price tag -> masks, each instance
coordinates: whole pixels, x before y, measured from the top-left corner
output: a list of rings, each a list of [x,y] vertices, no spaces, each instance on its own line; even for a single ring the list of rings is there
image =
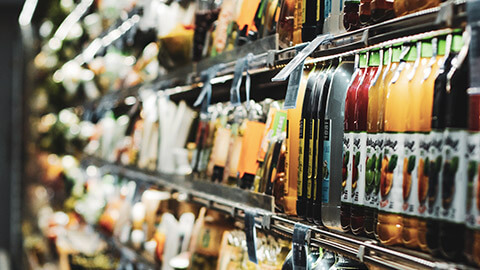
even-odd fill
[[[306,47],[302,50],[271,80],[273,81],[285,81],[296,68],[305,61],[306,58],[320,45],[325,42],[329,41],[334,37],[330,34],[325,35],[320,35],[316,37],[312,42],[307,43]]]
[[[293,235],[292,239],[293,261],[293,270],[307,270],[307,250],[306,239],[309,232],[309,228],[305,225],[296,223],[294,227]]]
[[[258,262],[256,254],[257,247],[256,242],[256,233],[255,222],[256,212],[254,211],[249,210],[245,210],[245,215],[244,220],[245,226],[245,230],[247,246],[248,256],[250,261],[256,264],[258,264]]]
[[[208,69],[201,73],[201,78],[203,82],[203,87],[201,92],[197,98],[194,104],[194,108],[202,104],[202,112],[204,111],[204,107],[208,108],[210,101],[212,88],[211,84],[211,80],[215,77],[217,72],[225,65],[221,64],[211,67]]]
[[[284,105],[282,109],[295,109],[298,96],[298,92],[304,66],[304,59],[292,72],[289,77]],[[297,52],[303,49],[306,45],[307,44],[302,44],[301,46],[297,46],[296,48]]]

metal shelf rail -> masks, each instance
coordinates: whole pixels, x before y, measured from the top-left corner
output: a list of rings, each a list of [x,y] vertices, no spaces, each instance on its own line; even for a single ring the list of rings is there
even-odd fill
[[[167,176],[152,172],[147,172],[131,167],[122,166],[93,157],[88,157],[82,160],[82,167],[97,166],[102,172],[119,175],[135,181],[150,184],[174,192],[186,194],[191,202],[198,203],[212,209],[220,211],[243,220],[245,211],[256,212],[256,226],[264,230],[291,236],[296,223],[301,223],[308,226],[310,233],[307,242],[315,246],[319,246],[356,259],[366,263],[388,269],[474,269],[469,266],[445,261],[431,256],[427,254],[398,247],[384,247],[374,240],[332,230],[274,212],[273,197],[244,190],[238,188],[225,186],[208,182],[204,180],[195,180],[190,177]],[[131,254],[132,250],[117,241],[113,243],[125,251],[133,258],[139,260]]]

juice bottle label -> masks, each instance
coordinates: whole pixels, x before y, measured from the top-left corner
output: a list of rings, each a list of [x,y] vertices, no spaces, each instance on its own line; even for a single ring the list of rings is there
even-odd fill
[[[479,172],[480,158],[480,132],[469,133],[467,149],[468,158],[467,179],[467,199],[466,212],[467,210],[466,223],[467,227],[471,228],[480,229],[480,194],[479,190],[480,186]]]
[[[418,215],[418,196],[416,196],[418,190],[417,165],[416,160],[417,162],[419,148],[418,145],[418,135],[414,133],[405,134],[404,147],[404,153],[402,173],[403,177],[403,182],[402,186],[403,190],[403,210],[405,214],[414,216]]]
[[[367,136],[366,150],[365,171],[365,191],[364,204],[369,207],[375,208],[378,207],[378,188],[380,183],[381,161],[383,156],[379,151],[383,143],[383,138],[381,134],[373,133],[368,133]]]
[[[214,164],[214,165],[222,167],[225,167],[226,162],[228,154],[228,151],[230,143],[230,137],[231,133],[230,129],[224,128],[218,128],[215,137],[213,149],[213,156],[215,157]]]
[[[314,121],[316,120],[310,120],[309,125],[310,123],[310,133],[308,136],[309,144],[308,161],[307,182],[307,197],[308,199],[312,198],[312,192],[313,194],[312,187],[313,163],[314,158],[313,160],[314,154],[313,155],[314,145],[314,125],[315,127]]]
[[[439,131],[432,131],[428,136],[429,144],[430,144],[428,157],[429,155],[428,175],[429,179],[427,197],[428,195],[427,207],[428,217],[433,218],[438,218],[440,215],[441,189],[442,167],[443,169],[442,162],[443,134],[443,132]]]
[[[331,119],[325,119],[323,149],[323,171],[322,179],[323,177],[322,188],[322,202],[324,203],[328,203],[329,201],[329,191],[330,171],[331,143]]]
[[[428,134],[418,133],[417,135],[419,148],[418,152],[417,165],[417,175],[418,187],[417,191],[418,203],[417,213],[422,216],[427,214],[427,209],[429,181],[429,173],[430,161],[429,157],[430,143]]]
[[[303,196],[303,170],[304,166],[303,162],[304,158],[304,143],[305,137],[304,139],[305,127],[305,119],[301,119],[303,120],[300,120],[299,139],[299,147],[298,164],[298,168],[297,189],[297,193],[299,197]]]
[[[442,177],[441,208],[440,214],[442,219],[457,223],[461,223],[465,222],[467,186],[467,159],[466,155],[467,151],[467,144],[468,132],[464,130],[446,130],[444,137],[444,146],[442,151],[442,155],[444,160],[443,165]]]
[[[353,138],[352,169],[352,203],[358,205],[364,205],[365,189],[365,168],[366,156],[367,132],[357,132],[353,134]]]
[[[352,156],[353,151],[352,144],[353,146],[352,140],[353,134],[350,132],[345,132],[343,139],[343,153],[342,176],[342,191],[341,200],[342,202],[351,203],[352,201],[351,195],[352,177],[352,164],[353,154]]]
[[[384,156],[382,160],[382,166],[380,182],[380,195],[381,200],[379,203],[379,209],[389,212],[396,213],[402,213],[403,195],[403,188],[402,190],[403,176],[404,150],[405,133],[386,133],[384,136]]]

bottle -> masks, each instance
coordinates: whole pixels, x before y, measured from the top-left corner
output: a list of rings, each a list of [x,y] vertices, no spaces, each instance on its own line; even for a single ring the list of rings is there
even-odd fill
[[[402,195],[402,189],[404,165],[404,155],[408,108],[404,105],[409,103],[408,81],[408,76],[413,66],[416,56],[416,49],[414,45],[404,45],[399,60],[401,61],[392,78],[388,84],[385,102],[384,129],[384,155],[382,161],[382,167],[380,183],[380,190],[381,200],[379,204],[379,209],[377,226],[378,236],[381,243],[387,245],[394,245],[402,243],[403,220],[401,215],[403,202]],[[397,60],[395,53],[393,61]]]
[[[439,45],[438,39],[434,38],[431,42],[431,57],[428,61],[428,63],[423,72],[420,84],[422,86],[418,103],[415,107],[420,108],[419,115],[419,125],[417,134],[419,142],[419,151],[417,164],[418,192],[418,213],[421,218],[420,218],[418,226],[418,235],[419,247],[424,251],[428,251],[427,238],[428,199],[429,177],[429,159],[430,143],[428,134],[431,130],[431,125],[434,89],[434,83],[437,76],[439,67],[438,63],[445,52],[440,53],[438,49]],[[428,49],[424,51],[422,47],[422,57],[428,58],[429,54]],[[442,40],[443,48],[446,40]],[[423,44],[428,44],[424,42]]]
[[[305,4],[305,7],[302,6],[302,31],[301,29],[302,42],[307,42],[313,40],[317,35],[318,31],[317,27],[317,23],[319,20],[319,15],[322,7],[323,1],[303,1],[303,4]]]
[[[293,46],[293,40],[294,24],[298,23],[295,21],[296,5],[297,0],[283,0],[282,3],[279,15],[279,19],[278,24],[277,31],[279,38],[279,44],[281,48],[287,48]]]
[[[287,109],[286,155],[286,176],[288,184],[288,190],[284,199],[285,201],[285,211],[287,215],[297,215],[296,210],[297,187],[299,162],[298,164],[299,148],[299,136],[300,122],[302,110],[302,106],[307,82],[310,73],[304,70],[300,83],[296,104],[296,109]]]
[[[441,204],[440,217],[442,220],[440,227],[439,241],[441,254],[449,259],[458,261],[462,259],[463,255],[463,249],[465,245],[465,224],[467,185],[467,168],[468,166],[466,157],[467,147],[468,107],[468,97],[467,90],[469,86],[469,66],[467,54],[469,46],[467,42],[464,46],[461,35],[454,35],[452,45],[452,49],[457,55],[452,61],[452,66],[447,74],[445,102],[445,121],[444,144],[442,151],[443,166],[441,188]]]
[[[356,92],[356,100],[354,110],[354,121],[353,154],[354,158],[352,160],[352,197],[351,220],[351,229],[353,234],[358,235],[364,233],[364,205],[366,184],[365,179],[366,156],[367,138],[367,119],[369,92],[371,82],[378,72],[379,58],[379,51],[367,53],[367,60],[368,66],[364,78]]]
[[[353,76],[354,70],[354,64],[352,60],[342,60],[334,73],[328,94],[328,99],[326,107],[325,119],[323,155],[323,170],[322,175],[323,179],[322,186],[322,203],[321,210],[322,224],[327,228],[341,231],[340,212],[342,185],[344,179],[342,175],[343,127],[346,94]]]
[[[467,197],[467,212],[466,223],[467,229],[465,239],[465,255],[469,262],[478,266],[480,265],[480,235],[479,231],[480,225],[479,219],[480,205],[479,194],[480,183],[479,179],[480,151],[480,91],[476,88],[471,88],[468,90],[469,98],[469,127],[468,150],[468,161],[467,178],[468,182]]]
[[[361,24],[364,25],[368,25],[372,22],[371,9],[371,0],[362,0],[360,1],[359,12],[359,19]]]
[[[344,11],[343,22],[344,28],[345,26],[346,31],[352,31],[360,28],[360,24],[359,11],[360,0],[345,0]]]
[[[356,57],[356,63],[357,69],[354,74],[352,82],[347,91],[345,102],[344,132],[343,141],[342,182],[342,189],[341,220],[342,230],[346,231],[350,231],[350,224],[352,197],[352,181],[353,177],[352,173],[353,155],[353,141],[354,119],[354,115],[356,99],[356,90],[361,84],[366,73],[366,67],[367,63],[366,54],[361,54]]]
[[[383,0],[372,0],[370,4],[372,21],[376,23],[388,20],[394,18],[395,16],[393,9],[393,5],[394,3],[393,1]]]
[[[207,37],[207,33],[211,28],[213,23],[217,20],[220,10],[218,6],[219,2],[207,0],[197,0],[197,9],[195,15],[195,26],[194,39],[193,60],[198,61],[202,59],[206,54],[208,47],[209,46],[205,46]]]
[[[403,173],[403,197],[404,203],[403,207],[404,213],[403,224],[404,224],[402,241],[404,246],[412,249],[416,249],[420,248],[420,237],[419,233],[420,225],[420,218],[421,214],[418,210],[420,205],[419,195],[419,188],[421,185],[419,170],[420,148],[421,114],[421,107],[427,105],[422,104],[422,93],[429,90],[425,88],[430,85],[424,84],[425,70],[430,67],[430,60],[432,57],[432,45],[431,41],[417,42],[417,57],[413,67],[409,75],[409,87],[410,103],[408,104],[407,133],[405,141],[405,152],[404,167],[408,168]],[[423,189],[423,194],[426,194],[426,189]],[[424,153],[429,150],[422,149]]]
[[[315,223],[320,225],[322,223],[321,214],[321,210],[323,191],[324,168],[325,166],[323,156],[324,158],[324,143],[328,136],[325,136],[325,117],[327,101],[327,96],[328,98],[331,83],[338,64],[338,59],[333,59],[324,74],[325,79],[316,86],[318,87],[320,92],[316,118],[317,123],[317,127],[316,157],[316,165],[314,173],[315,185],[313,207],[313,218]]]
[[[382,79],[387,70],[388,55],[388,51],[379,50],[378,52],[378,70],[370,83],[368,94],[367,123],[367,140],[366,149],[365,172],[365,193],[364,202],[365,206],[364,211],[364,231],[367,236],[373,238],[374,236],[376,217],[378,205],[378,188],[380,180],[380,167],[382,156],[380,152],[381,146],[383,143],[383,139],[379,131],[378,115],[380,98],[380,87],[382,83]]]
[[[319,18],[322,22],[323,28],[323,33],[328,33],[333,35],[342,33],[346,31],[344,27],[343,19],[344,15],[344,8],[343,1],[325,0],[324,3],[325,3],[324,7],[323,18]]]
[[[455,55],[451,51],[452,39],[452,35],[448,35],[445,40],[439,40],[439,55],[445,54],[439,62],[439,71],[434,83],[434,90],[432,114],[431,127],[431,131],[428,136],[429,143],[430,143],[428,172],[429,176],[427,210],[428,214],[426,235],[427,245],[429,252],[435,255],[439,255],[439,247],[440,215],[441,199],[439,195],[441,192],[441,182],[443,166],[442,165],[442,151],[444,142],[443,137],[443,132],[445,128],[445,115],[444,117],[445,101],[446,75],[451,66],[451,61]]]
[[[385,54],[387,58],[383,59],[386,63],[379,87],[378,92],[378,121],[378,132],[377,136],[380,137],[379,145],[374,149],[378,157],[375,166],[375,170],[377,174],[377,182],[375,184],[375,189],[377,204],[377,212],[374,216],[374,230],[375,238],[379,240],[377,225],[378,227],[378,211],[380,207],[380,202],[381,198],[380,191],[380,184],[384,152],[385,135],[384,131],[385,107],[386,96],[388,88],[388,84],[393,76],[397,68],[399,63],[399,59],[401,50],[400,47],[390,47]]]
[[[318,106],[321,93],[322,89],[321,88],[325,80],[325,76],[328,69],[327,65],[323,65],[320,69],[316,77],[314,87],[311,94],[311,99],[309,104],[310,108],[309,113],[310,111],[309,118],[307,124],[309,125],[308,129],[309,131],[308,135],[306,135],[309,141],[308,146],[307,175],[307,219],[309,222],[313,222],[313,204],[316,197],[316,179],[314,174],[317,170],[316,171],[317,161],[316,163],[317,155],[318,125],[317,116],[318,112]]]
[[[307,198],[307,190],[308,168],[308,159],[309,143],[308,134],[311,134],[310,125],[310,121],[311,109],[310,104],[313,90],[314,90],[317,74],[316,72],[311,72],[308,78],[303,101],[301,118],[299,128],[299,144],[298,167],[297,196],[296,208],[298,217],[305,218],[307,217],[307,207],[308,203]]]

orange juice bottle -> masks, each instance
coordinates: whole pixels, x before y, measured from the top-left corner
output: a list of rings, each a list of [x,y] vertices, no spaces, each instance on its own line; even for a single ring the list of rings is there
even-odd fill
[[[401,60],[391,80],[388,84],[385,101],[384,130],[384,155],[382,160],[380,184],[380,190],[381,200],[379,204],[379,210],[377,226],[378,237],[382,244],[389,245],[401,244],[402,240],[403,222],[402,218],[403,192],[402,188],[404,168],[404,157],[405,141],[407,126],[408,105],[406,106],[410,101],[408,88],[410,71],[412,70],[416,56],[416,46],[404,45],[401,54],[398,59]],[[394,51],[394,61],[398,60]]]
[[[365,180],[366,178],[364,205],[365,203],[364,216],[364,231],[367,236],[372,237],[374,236],[375,225],[378,206],[378,187],[380,179],[380,168],[377,169],[377,163],[381,164],[380,148],[383,143],[383,138],[379,132],[378,114],[379,108],[379,94],[383,76],[387,72],[388,51],[379,50],[379,67],[375,76],[372,80],[369,87],[368,96],[367,121],[367,134]]]
[[[403,208],[404,214],[403,225],[404,223],[403,236],[403,243],[406,247],[413,248],[420,248],[420,238],[419,234],[421,213],[419,212],[420,198],[426,198],[426,188],[419,188],[429,179],[421,176],[424,175],[424,161],[419,163],[420,147],[420,139],[423,135],[419,133],[421,128],[420,113],[423,105],[422,95],[428,85],[424,84],[425,70],[430,67],[430,61],[432,57],[432,45],[431,41],[417,42],[417,57],[413,68],[410,73],[409,89],[410,97],[407,122],[407,134],[405,145],[405,155],[404,162],[406,162],[403,181],[403,195],[404,203]],[[429,152],[424,150],[424,155]],[[418,196],[420,189],[422,194]],[[425,239],[421,242],[425,243]],[[433,91],[433,84],[431,86]]]

